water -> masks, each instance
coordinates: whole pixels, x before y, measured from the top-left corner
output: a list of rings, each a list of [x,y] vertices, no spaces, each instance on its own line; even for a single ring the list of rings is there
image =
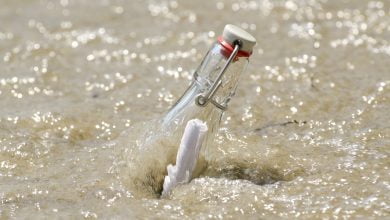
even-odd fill
[[[26,1],[0,0],[0,168],[1,200],[0,217],[5,218],[172,218],[232,218],[236,219],[253,218],[343,218],[382,219],[390,215],[389,151],[390,147],[390,73],[389,66],[390,44],[390,6],[388,1],[325,1],[267,1],[120,1],[67,1],[32,0]],[[199,178],[174,190],[169,198],[159,199],[155,191],[176,148],[163,142],[143,150],[136,147],[145,138],[141,134],[152,126],[147,121],[161,116],[182,93],[190,82],[191,74],[226,23],[233,23],[253,33],[258,41],[247,72],[242,77],[236,96],[231,103],[212,152],[212,159]]]

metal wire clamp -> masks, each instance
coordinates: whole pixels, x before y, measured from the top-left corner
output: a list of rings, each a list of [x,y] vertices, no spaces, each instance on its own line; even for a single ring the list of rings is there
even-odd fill
[[[213,97],[218,89],[221,85],[222,84],[222,80],[221,80],[225,72],[229,66],[236,56],[242,44],[240,40],[238,40],[233,43],[234,47],[233,51],[229,57],[226,63],[218,75],[216,79],[211,87],[207,92],[206,94],[200,94],[196,97],[195,102],[198,106],[202,106],[203,107],[207,105],[209,101],[210,102],[218,108],[222,110],[226,110],[227,106],[222,104],[220,104],[213,99]]]

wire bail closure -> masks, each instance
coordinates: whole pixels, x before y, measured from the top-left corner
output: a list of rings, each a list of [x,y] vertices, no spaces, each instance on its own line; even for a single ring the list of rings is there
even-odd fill
[[[214,100],[213,98],[217,90],[218,90],[222,83],[222,78],[225,72],[233,60],[234,60],[242,45],[242,42],[239,40],[237,40],[233,42],[234,48],[226,63],[218,75],[216,79],[210,89],[204,94],[199,94],[195,99],[195,103],[199,106],[203,107],[207,105],[210,102],[218,108],[224,111],[225,110],[227,109],[227,106],[219,103]]]

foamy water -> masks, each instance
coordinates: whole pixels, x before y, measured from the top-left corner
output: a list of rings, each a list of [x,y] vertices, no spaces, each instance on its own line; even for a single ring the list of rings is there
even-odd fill
[[[114,218],[119,219],[142,218],[215,218],[254,219],[295,218],[343,218],[382,219],[390,215],[390,178],[389,174],[390,122],[390,6],[388,1],[291,1],[132,1],[40,0],[18,1],[0,0],[0,196],[1,200],[0,217],[5,218]],[[156,122],[184,91],[191,81],[192,73],[227,22],[235,24],[254,34],[258,42],[246,72],[242,77],[236,94],[224,116],[221,130],[211,151],[207,167],[191,183],[177,187],[168,198],[158,198],[167,166],[175,156],[177,146],[171,146],[170,140],[162,139],[144,148],[140,147]]]

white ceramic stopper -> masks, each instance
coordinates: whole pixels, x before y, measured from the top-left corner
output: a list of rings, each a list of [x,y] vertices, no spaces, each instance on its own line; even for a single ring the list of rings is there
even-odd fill
[[[231,45],[237,40],[239,40],[242,42],[242,46],[240,50],[246,52],[251,53],[253,48],[256,44],[256,39],[250,34],[246,31],[234,25],[230,24],[229,24],[225,26],[222,37],[223,37],[224,41],[225,41]]]

